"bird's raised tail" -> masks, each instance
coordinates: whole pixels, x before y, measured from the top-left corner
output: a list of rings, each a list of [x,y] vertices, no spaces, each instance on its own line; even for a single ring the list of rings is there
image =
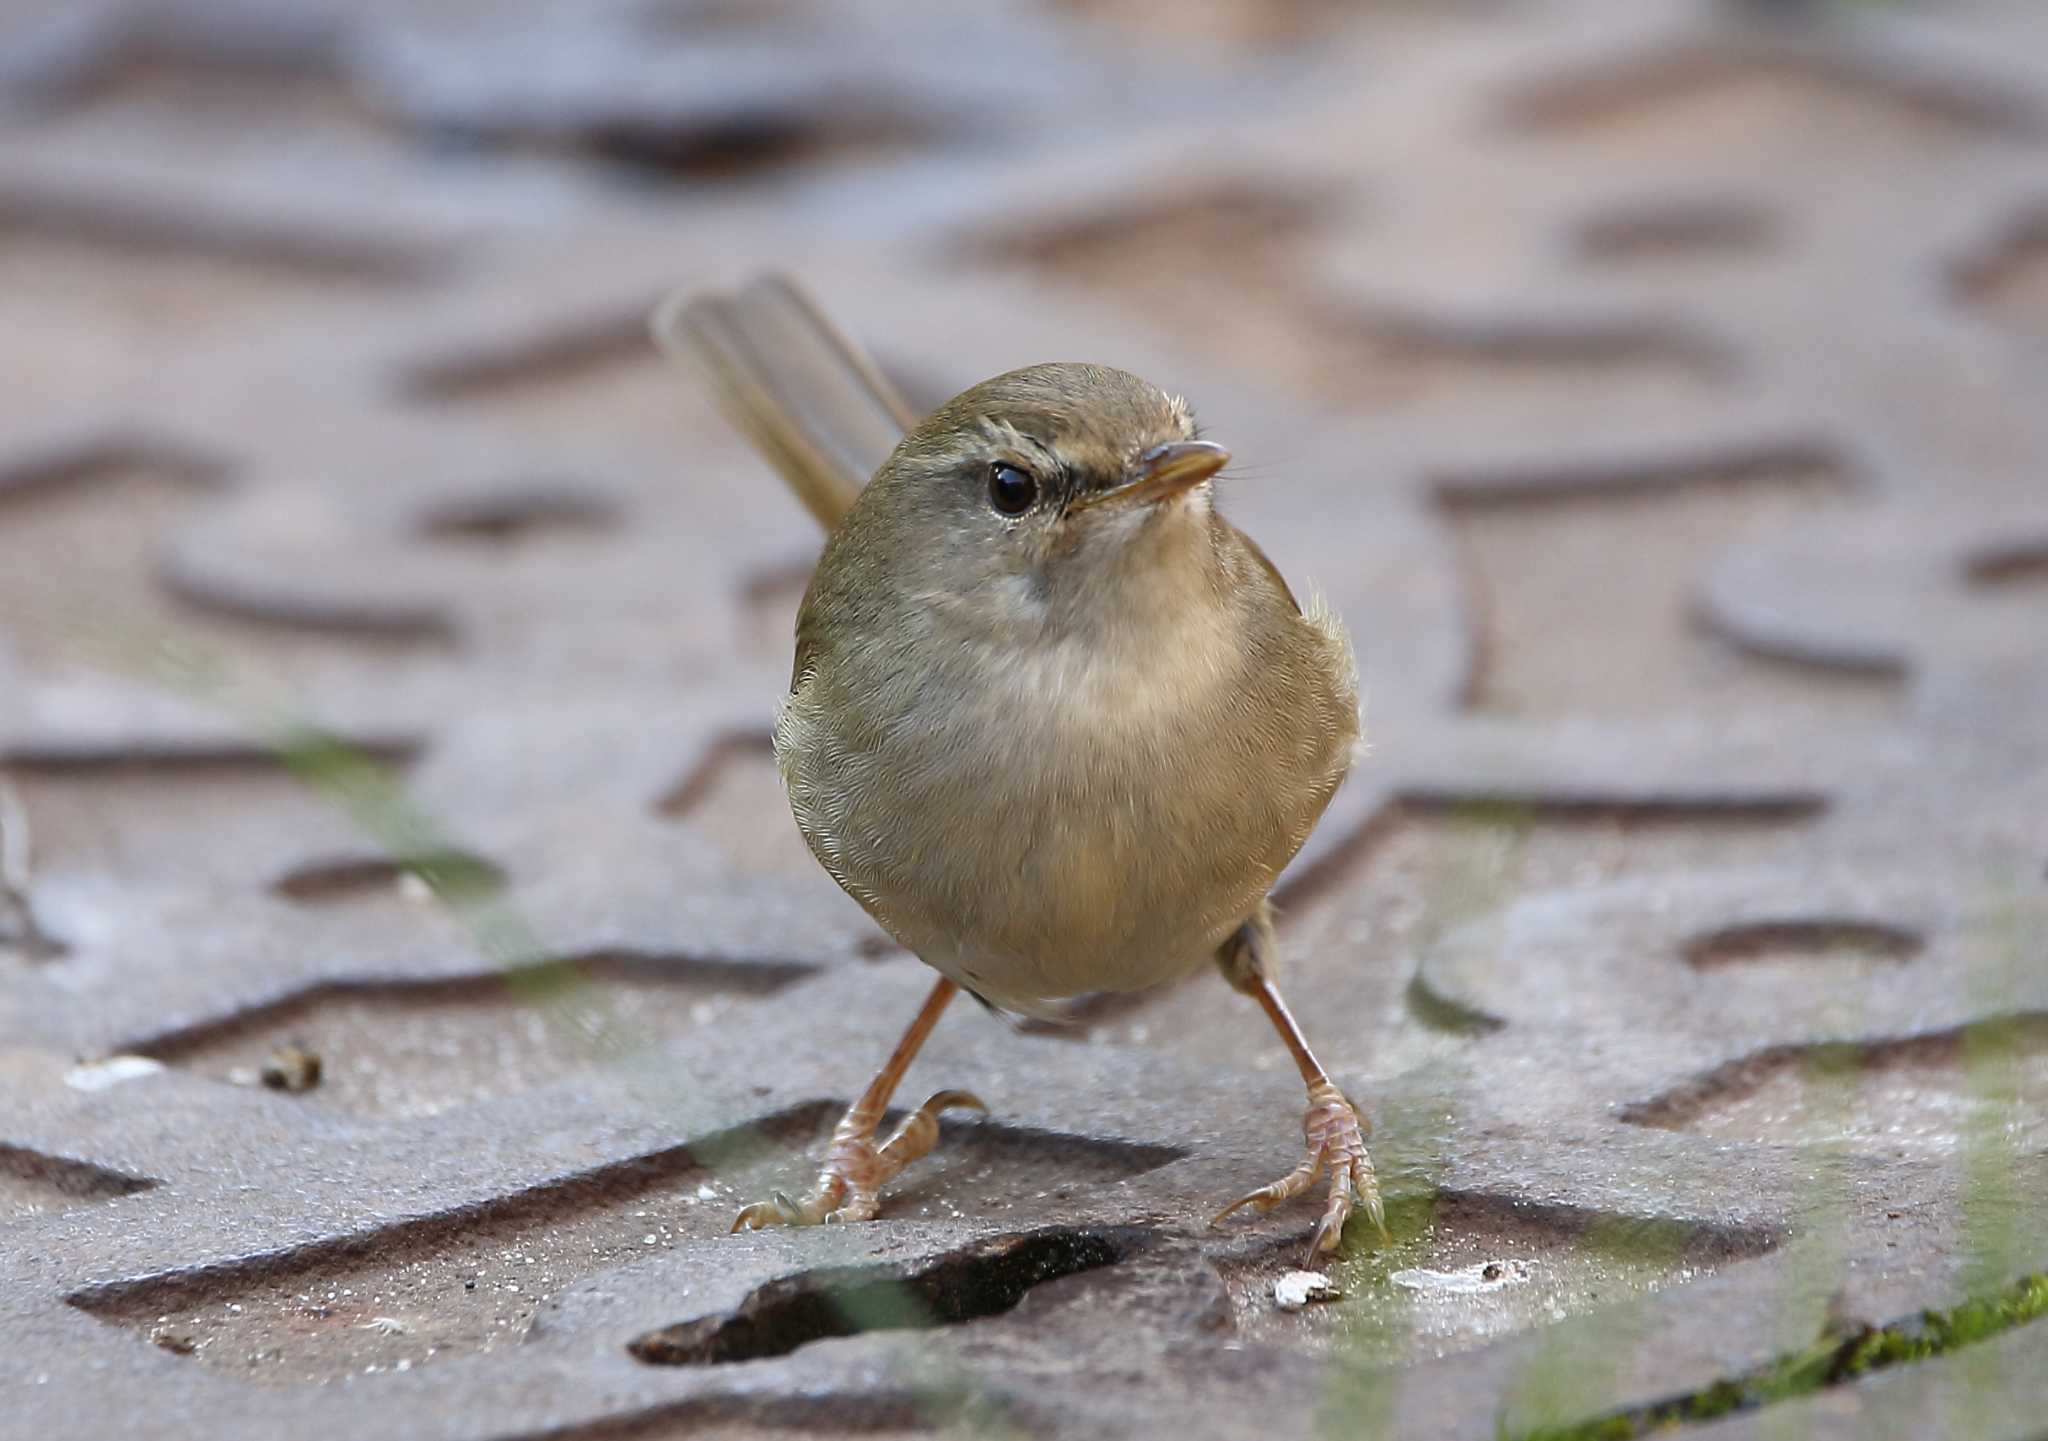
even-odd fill
[[[866,482],[918,417],[870,358],[829,320],[794,280],[769,272],[730,292],[677,293],[661,303],[651,320],[653,335],[662,350],[701,368],[722,411],[768,460],[828,531],[845,515]]]

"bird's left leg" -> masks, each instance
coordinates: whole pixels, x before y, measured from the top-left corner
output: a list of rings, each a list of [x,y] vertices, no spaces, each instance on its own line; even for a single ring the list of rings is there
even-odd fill
[[[1368,1127],[1355,1106],[1327,1076],[1273,983],[1270,972],[1276,946],[1270,903],[1262,901],[1256,913],[1218,949],[1217,961],[1230,985],[1259,1002],[1291,1053],[1309,1092],[1304,1124],[1306,1150],[1303,1161],[1284,1178],[1246,1194],[1216,1215],[1213,1225],[1247,1204],[1264,1213],[1307,1191],[1321,1173],[1328,1171],[1330,1188],[1323,1214],[1310,1242],[1309,1259],[1338,1247],[1344,1225],[1358,1203],[1385,1236],[1384,1208],[1365,1143]]]
[[[912,1162],[931,1150],[938,1137],[938,1114],[952,1108],[988,1109],[975,1095],[950,1089],[934,1095],[903,1121],[886,1141],[877,1142],[876,1133],[894,1091],[959,987],[943,977],[938,981],[885,1064],[836,1127],[815,1190],[800,1201],[778,1191],[770,1201],[747,1205],[731,1224],[733,1232],[778,1225],[799,1226],[875,1219],[880,1207],[880,1188]]]

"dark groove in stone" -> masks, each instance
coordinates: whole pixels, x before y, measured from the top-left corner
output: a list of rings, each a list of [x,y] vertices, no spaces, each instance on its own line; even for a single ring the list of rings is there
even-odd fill
[[[333,637],[452,646],[460,639],[455,621],[436,606],[385,600],[306,599],[281,592],[244,591],[220,584],[211,574],[180,569],[173,565],[160,568],[157,581],[177,599],[205,613],[272,630]]]
[[[1969,561],[1966,570],[1968,580],[1974,585],[1990,589],[2030,585],[2048,585],[2048,537],[1986,550]]]
[[[226,742],[181,749],[122,748],[118,749],[73,749],[41,745],[0,752],[0,764],[17,774],[30,777],[201,778],[233,772],[255,775],[288,774],[291,768],[286,758],[274,749],[252,744]],[[423,748],[415,740],[378,737],[340,740],[357,755],[379,763],[403,768],[417,758]]]
[[[1577,229],[1577,244],[1582,256],[1606,263],[1707,254],[1737,254],[1758,252],[1777,238],[1778,227],[1772,213],[1760,203],[1729,197],[1703,197],[1618,208],[1588,219]]]
[[[158,1184],[156,1180],[115,1171],[89,1162],[51,1155],[21,1146],[0,1143],[0,1174],[31,1183],[64,1197],[80,1199],[100,1199],[130,1195],[151,1189]]]
[[[229,467],[226,462],[159,442],[113,433],[84,436],[68,444],[0,460],[0,506],[21,505],[69,496],[76,488],[110,480],[140,469],[203,493],[217,486]]]
[[[688,772],[655,802],[657,814],[670,819],[681,819],[698,806],[712,790],[726,766],[739,757],[773,755],[773,740],[769,732],[762,730],[731,730],[715,736],[699,759]]]
[[[2015,1048],[2048,1045],[2048,1012],[2027,1011],[1923,1033],[1867,1040],[1777,1044],[1726,1061],[1649,1099],[1623,1106],[1617,1114],[1622,1123],[1671,1130],[1687,1129],[1716,1104],[1749,1096],[1782,1071],[1797,1069],[1826,1077],[1882,1068],[1902,1062],[1942,1060],[1969,1044]]]
[[[506,1436],[503,1441],[670,1441],[716,1426],[747,1427],[775,1432],[849,1434],[932,1430],[956,1418],[934,1397],[907,1390],[890,1389],[877,1391],[779,1396],[756,1394],[698,1396],[625,1415]]]
[[[1856,479],[1839,453],[1825,441],[1814,437],[1795,436],[1763,439],[1689,451],[1521,465],[1512,468],[1445,470],[1430,477],[1432,492],[1441,506],[1470,509],[1539,506],[1668,494],[1696,487],[1784,483],[1802,486],[1817,478],[1844,489],[1852,488]]]
[[[1819,92],[1854,97],[1969,134],[2012,137],[2040,134],[2044,117],[2030,96],[1986,81],[1812,48],[1738,41],[1726,44],[1692,44],[1579,66],[1520,89],[1502,108],[1501,118],[1509,127],[1567,135],[1634,119],[1663,107],[1681,104],[1731,82],[1767,78],[1804,84]]]
[[[1549,821],[1595,822],[1613,820],[1636,823],[1797,822],[1815,819],[1828,807],[1823,793],[1790,791],[1747,795],[1649,796],[1626,798],[1588,792],[1575,794],[1565,791],[1519,794],[1509,791],[1474,793],[1426,788],[1402,793],[1402,804],[1456,818],[1538,822]]]
[[[1015,1308],[1032,1288],[1044,1282],[1118,1263],[1139,1252],[1150,1233],[1132,1228],[1079,1229],[1049,1228],[982,1242],[927,1262],[839,1267],[808,1271],[759,1286],[731,1312],[646,1333],[628,1343],[627,1350],[640,1361],[662,1365],[708,1365],[785,1356],[812,1341],[877,1331],[926,1329],[1003,1314]]]
[[[1689,940],[1684,952],[1687,963],[1702,971],[1740,965],[1769,953],[1790,951],[1812,956],[1847,953],[1902,963],[1919,954],[1925,945],[1918,933],[1885,923],[1847,919],[1794,919],[1746,923],[1721,928]]]
[[[277,999],[228,1015],[171,1029],[115,1046],[114,1051],[175,1063],[196,1052],[256,1030],[287,1027],[329,1000],[347,998],[384,1002],[394,1006],[521,1000],[536,1001],[566,986],[626,978],[685,984],[748,995],[766,995],[814,974],[817,968],[805,962],[734,962],[621,950],[607,950],[465,976],[430,978],[345,979],[320,982]]]
[[[283,874],[270,887],[278,895],[297,904],[328,904],[343,902],[388,889],[408,874],[420,876],[438,896],[459,902],[478,900],[502,890],[507,880],[502,868],[482,858],[455,850],[398,858],[378,856],[343,857],[308,863]]]
[[[1377,307],[1356,312],[1352,326],[1401,355],[1412,357],[1438,356],[1486,361],[1496,364],[1601,369],[1664,364],[1700,384],[1713,385],[1726,381],[1737,371],[1737,358],[1723,343],[1683,325],[1662,319],[1600,318],[1583,321],[1518,318],[1467,318]]]
[[[425,403],[451,403],[484,396],[496,390],[535,381],[562,381],[600,372],[616,366],[657,361],[658,355],[647,329],[646,315],[654,300],[650,298],[647,304],[560,323],[551,328],[510,339],[418,358],[400,365],[398,385],[405,398]]]
[[[2030,267],[2048,261],[2048,207],[2037,202],[2011,217],[1983,249],[1956,262],[1951,269],[1951,285],[1958,294],[1971,303],[1994,308],[2003,290]]]
[[[1296,909],[1319,898],[1412,816],[1522,826],[1545,823],[1724,824],[1799,824],[1817,819],[1828,807],[1826,794],[1789,791],[1777,794],[1626,797],[1572,792],[1457,791],[1422,787],[1400,791],[1351,832],[1320,851],[1313,860],[1289,871],[1272,896],[1281,909]]]
[[[209,213],[172,204],[169,199],[16,177],[0,183],[0,235],[36,237],[121,254],[203,257],[296,274],[310,281],[352,281],[394,286],[422,282],[444,269],[452,253],[427,240],[409,240],[367,229],[346,232],[334,218],[311,224],[255,214]]]
[[[431,539],[450,542],[502,546],[550,533],[592,533],[615,529],[620,519],[618,508],[610,500],[565,486],[534,486],[509,494],[452,500],[429,510],[420,521],[420,531]]]
[[[136,1278],[90,1284],[64,1298],[73,1306],[114,1324],[149,1324],[159,1313],[228,1300],[255,1284],[282,1276],[296,1276],[374,1256],[389,1259],[430,1254],[475,1228],[550,1219],[626,1200],[687,1174],[713,1172],[722,1153],[769,1144],[785,1134],[813,1135],[843,1108],[837,1101],[813,1101],[680,1145],[589,1170],[513,1193],[304,1245]]]
[[[1430,986],[1422,972],[1418,971],[1411,979],[1405,993],[1407,1008],[1413,1016],[1431,1029],[1455,1036],[1474,1037],[1489,1035],[1506,1028],[1506,1020],[1445,995]]]

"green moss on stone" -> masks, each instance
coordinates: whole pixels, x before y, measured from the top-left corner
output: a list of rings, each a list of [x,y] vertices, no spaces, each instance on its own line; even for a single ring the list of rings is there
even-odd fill
[[[1866,1328],[1846,1337],[1825,1335],[1810,1345],[1735,1377],[1721,1379],[1692,1393],[1558,1427],[1544,1427],[1516,1434],[1513,1441],[1624,1441],[1794,1399],[1890,1367],[1939,1357],[1987,1340],[2048,1313],[2048,1273],[2037,1272],[1989,1296],[1973,1297],[1948,1310],[1931,1310],[1884,1327]]]

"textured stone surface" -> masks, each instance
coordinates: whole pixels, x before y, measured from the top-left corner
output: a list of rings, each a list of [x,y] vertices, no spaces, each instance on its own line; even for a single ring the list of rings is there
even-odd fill
[[[1694,1392],[1839,1328],[1906,1317],[2047,1267],[2048,1001],[2048,26],[2031,3],[1809,7],[1591,0],[1424,6],[1271,1],[948,4],[179,4],[8,6],[0,46],[0,1378],[21,1434],[368,1432],[472,1438],[979,1434],[1508,1434]],[[738,1203],[806,1180],[822,1137],[915,1005],[928,978],[822,876],[792,832],[766,750],[795,607],[820,537],[643,328],[668,287],[733,283],[764,263],[798,273],[922,403],[1010,365],[1063,356],[1124,364],[1187,394],[1240,461],[1226,503],[1290,576],[1327,594],[1357,636],[1373,749],[1282,886],[1288,991],[1342,1082],[1373,1116],[1392,1238],[1354,1226],[1329,1299],[1283,1313],[1272,1298],[1313,1223],[1308,1208],[1211,1231],[1212,1210],[1292,1162],[1301,1097],[1279,1042],[1215,979],[1077,1004],[1063,1027],[950,1015],[904,1091],[971,1086],[994,1114],[954,1123],[866,1227],[727,1236]],[[1711,1425],[1714,1429],[2036,1435],[2043,1335],[2037,1327]],[[338,734],[402,786],[309,787],[276,752],[285,725]],[[291,1047],[321,1059],[309,1090],[259,1084]]]

